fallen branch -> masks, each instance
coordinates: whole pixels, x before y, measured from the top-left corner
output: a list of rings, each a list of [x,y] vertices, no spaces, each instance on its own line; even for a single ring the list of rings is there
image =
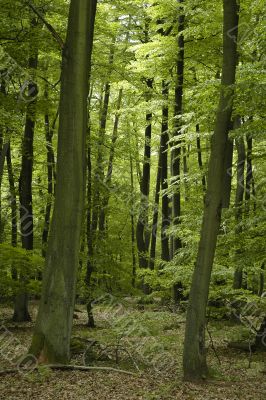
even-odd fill
[[[134,376],[137,376],[137,374],[129,371],[114,368],[110,367],[95,367],[76,365],[70,365],[52,364],[48,364],[46,365],[44,364],[42,365],[53,370],[60,370],[81,371],[101,371],[112,372],[121,373]],[[4,375],[9,374],[23,373],[23,371],[28,372],[30,372],[34,370],[37,370],[40,365],[38,365],[33,368],[17,369],[19,368],[4,370],[0,371],[0,376]]]

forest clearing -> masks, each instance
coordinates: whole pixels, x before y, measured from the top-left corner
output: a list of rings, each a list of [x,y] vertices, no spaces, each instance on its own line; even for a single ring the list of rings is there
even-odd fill
[[[0,399],[119,399],[165,400],[170,399],[264,399],[266,395],[266,295],[265,280],[266,246],[266,0],[128,0],[0,0],[0,361]]]

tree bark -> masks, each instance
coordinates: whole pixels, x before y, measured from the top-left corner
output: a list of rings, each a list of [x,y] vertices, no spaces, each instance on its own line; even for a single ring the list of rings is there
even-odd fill
[[[184,0],[178,0],[180,14],[178,18],[178,49],[177,72],[177,81],[175,89],[175,98],[174,115],[175,119],[174,126],[174,136],[175,140],[173,144],[174,148],[172,150],[172,177],[174,180],[174,191],[172,201],[172,216],[173,224],[176,230],[175,236],[173,238],[173,256],[182,246],[180,238],[178,235],[178,229],[180,224],[181,208],[180,180],[181,150],[181,142],[179,138],[181,131],[182,123],[181,119],[183,108],[183,92],[184,70],[184,38],[183,34],[185,19],[183,12],[183,6]]]
[[[131,193],[131,241],[132,261],[132,286],[135,287],[136,283],[136,253],[135,228],[134,207],[134,191],[135,193],[134,186],[133,163],[131,151],[130,149],[130,173]]]
[[[96,1],[86,0],[72,0],[70,6],[66,42],[62,57],[62,80],[60,98],[59,127],[58,135],[57,180],[55,203],[47,249],[46,262],[43,278],[43,289],[34,333],[30,349],[30,353],[36,356],[40,362],[46,362],[67,363],[70,357],[70,341],[72,326],[75,296],[76,279],[79,262],[80,238],[84,205],[85,183],[85,143],[87,127],[87,103],[90,60],[93,38],[92,34],[96,9]]]
[[[33,250],[34,230],[32,195],[33,153],[33,148],[36,113],[36,107],[37,101],[36,96],[38,92],[38,88],[36,83],[33,81],[28,84],[28,95],[26,111],[26,119],[22,144],[22,160],[21,171],[19,181],[20,218],[20,224],[22,247],[29,251]],[[17,299],[15,299],[13,321],[17,322],[30,321],[31,319],[28,309],[28,293],[19,293]],[[28,64],[30,71],[36,71],[38,64],[38,50],[32,41],[30,44],[30,54]],[[31,28],[32,34],[38,28],[38,21],[36,18],[32,18],[31,23]],[[27,278],[21,275],[19,278],[23,286]]]
[[[184,376],[186,380],[200,379],[206,375],[208,371],[206,360],[205,337],[206,311],[212,267],[215,253],[217,238],[220,226],[222,203],[224,170],[225,166],[225,153],[232,112],[232,107],[237,59],[237,44],[238,9],[237,0],[223,0],[224,16],[223,39],[223,64],[220,99],[218,107],[214,132],[211,144],[211,151],[208,174],[208,186],[205,200],[203,220],[197,258],[190,292],[186,326],[183,359]],[[228,34],[234,30],[235,36],[234,38]]]
[[[7,163],[8,175],[10,194],[11,219],[11,244],[13,247],[17,247],[17,228],[18,224],[17,217],[17,204],[16,193],[15,182],[12,163],[11,150],[11,146],[9,141],[9,145],[8,150],[6,156]],[[14,266],[12,266],[12,278],[17,281],[18,276],[17,272]]]
[[[117,104],[117,107],[111,142],[111,146],[108,163],[107,172],[104,183],[104,192],[101,207],[99,219],[99,230],[103,232],[105,228],[106,208],[107,209],[110,197],[110,187],[112,178],[113,166],[113,162],[115,154],[115,147],[118,136],[119,114],[121,106],[122,99],[123,89],[120,89],[119,92]]]
[[[162,110],[162,121],[161,140],[160,144],[161,160],[161,188],[163,192],[162,195],[162,214],[161,237],[161,257],[163,261],[170,261],[169,244],[169,240],[168,236],[166,232],[169,227],[170,223],[169,206],[169,200],[167,192],[168,188],[168,147],[169,135],[168,131],[169,127],[169,112],[168,105],[169,87],[167,83],[163,80],[162,87],[162,92],[164,103]]]
[[[161,145],[159,149],[158,161],[157,174],[155,190],[155,196],[154,203],[153,216],[152,225],[151,236],[150,257],[149,268],[154,271],[155,263],[156,252],[157,236],[158,225],[159,209],[160,194],[161,178]]]
[[[199,124],[196,125],[197,139],[197,148],[198,162],[199,168],[201,172],[202,176],[202,183],[203,193],[207,192],[206,191],[206,177],[204,172],[203,171],[202,151],[201,146],[200,129],[200,128]]]
[[[54,191],[55,181],[54,183],[55,160],[52,140],[56,123],[58,116],[58,111],[51,126],[50,125],[49,110],[47,109],[44,119],[45,119],[45,128],[46,150],[47,172],[47,197],[45,210],[45,214],[44,225],[42,235],[42,256],[44,257],[46,256],[46,252],[50,223]],[[45,92],[45,98],[48,103],[48,87],[46,87]]]
[[[138,252],[139,263],[139,267],[144,269],[148,268],[148,254],[149,242],[147,239],[147,235],[149,235],[148,222],[149,197],[150,187],[150,173],[151,151],[152,118],[152,114],[149,110],[146,114],[145,142],[144,149],[143,170],[141,182],[141,194],[140,209],[136,229],[136,237]],[[146,95],[147,103],[149,102],[151,95],[151,91],[153,87],[153,79],[147,79],[147,86],[148,90]],[[143,284],[143,291],[148,293],[149,289]]]
[[[235,231],[236,235],[240,234],[242,232],[242,228],[240,225],[242,219],[243,213],[243,205],[245,185],[245,161],[246,157],[245,146],[243,138],[238,138],[236,141],[237,157],[238,155],[237,162],[237,183],[235,199],[235,215],[236,227]],[[237,266],[234,274],[233,289],[242,289],[243,270],[241,266]],[[241,248],[236,250],[236,263],[239,259],[239,255],[241,252]],[[238,118],[236,127],[238,127],[242,124],[240,118]]]

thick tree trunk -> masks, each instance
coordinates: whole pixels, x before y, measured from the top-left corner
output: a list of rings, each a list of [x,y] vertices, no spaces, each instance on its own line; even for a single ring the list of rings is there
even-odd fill
[[[188,306],[183,359],[184,376],[186,380],[200,379],[206,375],[208,371],[206,360],[205,337],[206,311],[212,267],[215,253],[217,238],[220,226],[222,203],[224,170],[225,166],[225,153],[232,112],[232,107],[234,91],[235,76],[237,61],[237,44],[238,9],[237,0],[224,0],[223,57],[223,65],[220,100],[217,112],[214,134],[212,138],[208,175],[208,186],[205,200],[204,213],[197,259],[193,276]],[[235,38],[230,37],[228,32],[232,32],[234,28]]]
[[[67,363],[70,357],[70,344],[75,296],[76,279],[79,262],[80,238],[84,205],[85,183],[85,143],[87,127],[87,103],[90,60],[93,39],[92,35],[96,8],[96,1],[86,0],[71,0],[66,42],[63,52],[62,61],[62,79],[60,101],[57,168],[57,183],[54,210],[51,225],[46,258],[46,264],[43,276],[43,288],[37,320],[30,349],[30,353],[36,356],[40,362]]]
[[[168,131],[169,127],[169,112],[168,105],[169,87],[167,83],[163,80],[162,87],[162,92],[164,103],[162,110],[162,121],[161,140],[160,144],[161,160],[161,188],[163,192],[162,195],[162,214],[161,237],[161,257],[163,261],[170,261],[169,244],[169,240],[168,236],[166,232],[170,225],[169,200],[167,192],[168,188],[168,147],[169,135]]]

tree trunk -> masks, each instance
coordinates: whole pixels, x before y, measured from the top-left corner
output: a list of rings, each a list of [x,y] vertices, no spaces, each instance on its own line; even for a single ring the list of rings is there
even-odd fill
[[[17,207],[16,192],[15,183],[12,164],[11,150],[11,146],[9,142],[9,145],[8,150],[6,156],[7,163],[8,175],[10,194],[11,219],[11,244],[13,247],[17,247],[17,228],[18,224],[17,219]],[[12,278],[17,281],[18,275],[17,277],[17,272],[14,266],[12,266]]]
[[[236,236],[242,232],[241,222],[243,213],[243,206],[245,183],[245,178],[244,180],[245,172],[245,161],[246,157],[245,146],[243,138],[239,138],[236,140],[237,156],[238,156],[237,161],[237,183],[235,199],[235,210],[236,230],[235,229]],[[237,266],[234,275],[233,289],[241,289],[242,285],[243,271],[242,266]],[[239,258],[239,254],[242,252],[241,248],[236,250],[236,263]],[[242,124],[240,118],[238,118],[236,127],[238,127]]]
[[[30,353],[36,356],[40,362],[67,363],[70,357],[70,341],[72,326],[77,272],[79,263],[80,238],[83,214],[85,187],[85,143],[87,127],[87,107],[88,83],[93,36],[93,30],[96,7],[96,1],[86,0],[72,0],[70,6],[67,35],[62,57],[62,79],[60,99],[57,169],[57,181],[55,201],[46,257],[46,264],[43,276],[43,287],[39,310],[31,346]]]
[[[246,214],[248,214],[250,210],[250,203],[251,195],[252,195],[254,202],[254,208],[256,207],[255,204],[256,203],[255,198],[255,188],[253,172],[252,154],[253,150],[253,140],[251,136],[247,134],[247,140],[246,138],[247,144],[247,153],[246,158],[247,156],[247,161],[246,186],[245,195],[246,209],[245,207]]]
[[[115,39],[114,37],[110,47],[109,62],[109,73],[108,80],[105,85],[104,90],[104,94],[102,110],[100,112],[100,122],[98,143],[98,147],[97,162],[95,170],[94,187],[93,203],[92,214],[92,233],[94,237],[99,226],[100,213],[102,204],[101,203],[101,191],[104,180],[104,161],[103,148],[105,140],[106,129],[108,112],[111,86],[110,83],[110,79],[112,70],[112,66],[114,61],[115,43]]]
[[[191,286],[187,316],[183,360],[184,376],[186,380],[200,379],[206,375],[208,371],[206,360],[205,337],[206,311],[212,267],[215,253],[217,238],[221,220],[222,198],[224,188],[223,183],[225,163],[225,153],[232,112],[232,107],[237,59],[237,44],[238,9],[237,0],[224,0],[223,57],[223,65],[220,100],[217,112],[214,134],[212,138],[208,175],[208,186],[205,200],[203,220],[197,258]],[[234,30],[235,36],[233,39],[228,33]]]
[[[29,251],[33,250],[34,229],[33,220],[32,191],[33,156],[33,148],[35,124],[36,112],[36,96],[38,92],[38,88],[36,83],[33,81],[28,84],[28,102],[26,110],[26,119],[23,139],[22,144],[22,160],[21,171],[19,181],[20,218],[20,224],[22,247]],[[28,293],[19,293],[18,297],[15,301],[14,306],[14,310],[13,321],[18,322],[27,321],[31,320],[28,310]],[[38,51],[34,43],[30,43],[30,53],[28,65],[30,71],[36,71],[38,63]],[[38,20],[32,17],[31,26],[32,33],[38,28]],[[21,275],[19,278],[23,286],[27,278]]]
[[[135,248],[136,250],[135,235],[135,228],[134,207],[134,192],[135,194],[134,185],[133,164],[131,149],[130,150],[130,173],[131,193],[131,241],[132,261],[132,286],[135,287],[136,281],[136,255]]]
[[[174,136],[175,140],[173,144],[174,147],[172,151],[172,177],[174,180],[174,190],[172,202],[172,214],[173,224],[176,229],[175,235],[173,239],[173,257],[182,245],[179,235],[178,237],[178,228],[180,224],[181,208],[180,180],[181,148],[181,142],[178,137],[180,136],[181,132],[182,123],[181,119],[183,106],[183,92],[184,70],[184,38],[183,33],[185,20],[185,16],[182,14],[183,10],[183,4],[184,0],[178,0],[180,9],[179,10],[180,14],[178,20],[178,49],[177,72],[177,81],[175,89],[175,100],[174,115],[175,119],[174,126]]]
[[[105,222],[106,212],[108,205],[110,197],[110,187],[112,178],[113,166],[113,162],[115,154],[115,146],[118,136],[119,114],[121,106],[122,99],[123,89],[120,89],[119,92],[117,104],[117,108],[114,125],[111,143],[111,147],[109,157],[107,172],[105,179],[104,186],[104,193],[102,201],[99,219],[99,230],[103,232],[105,229]]]
[[[54,187],[55,183],[54,180],[55,160],[52,140],[56,123],[58,116],[58,111],[53,122],[51,127],[50,125],[49,110],[47,109],[45,116],[45,129],[46,149],[47,171],[47,197],[45,210],[45,214],[44,225],[42,235],[42,256],[45,257],[49,231],[52,206],[54,191]],[[45,98],[48,103],[48,87],[46,87],[45,92]]]
[[[146,114],[146,119],[145,140],[144,151],[143,170],[141,184],[141,196],[139,216],[138,218],[136,230],[136,236],[138,252],[139,262],[139,268],[148,268],[148,252],[149,242],[147,239],[147,231],[149,236],[148,221],[149,198],[150,186],[150,172],[151,150],[152,117],[152,113],[148,111]],[[151,95],[151,91],[153,87],[153,79],[147,79],[147,84],[148,90],[146,98],[148,103],[150,99]],[[149,290],[144,284],[143,288],[144,292],[148,292]]]
[[[160,149],[161,155],[161,188],[163,192],[167,192],[168,188],[168,147],[169,135],[168,131],[169,127],[169,112],[168,105],[169,87],[167,83],[163,80],[162,87],[162,92],[164,103],[162,111],[162,125]],[[162,193],[162,214],[161,237],[161,257],[163,261],[170,261],[169,244],[169,240],[168,236],[166,232],[169,227],[170,223],[169,206],[169,199],[167,193]]]
[[[161,179],[161,145],[159,149],[158,163],[157,174],[155,192],[154,206],[153,213],[152,227],[151,234],[150,258],[149,267],[152,270],[154,270],[155,264],[156,251],[157,235],[158,226],[159,206],[160,193]]]
[[[206,191],[206,177],[204,172],[203,171],[202,151],[201,148],[200,130],[200,128],[199,124],[196,125],[197,139],[197,148],[198,162],[199,168],[202,174],[202,183],[203,193],[207,192]]]

